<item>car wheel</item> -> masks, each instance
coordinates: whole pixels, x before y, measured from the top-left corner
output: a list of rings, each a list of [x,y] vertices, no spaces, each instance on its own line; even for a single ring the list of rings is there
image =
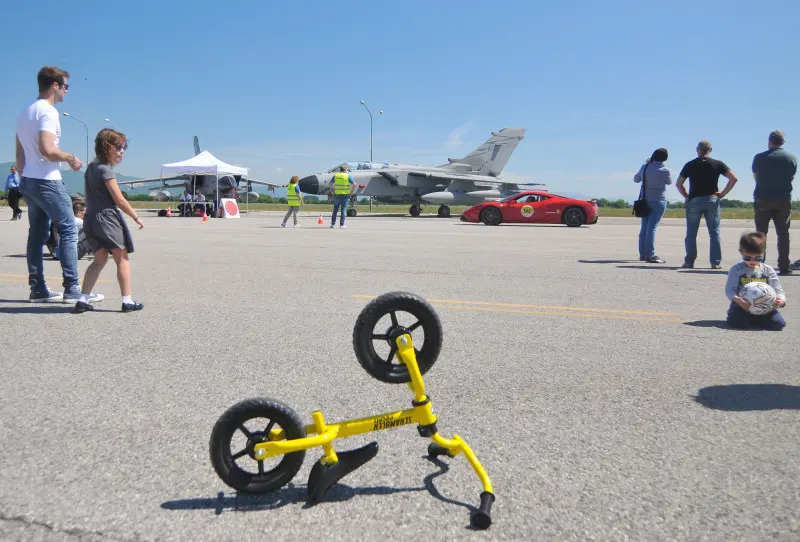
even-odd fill
[[[582,225],[586,222],[586,217],[585,213],[581,208],[577,207],[569,207],[564,211],[563,216],[563,220],[566,225],[572,227],[578,227]]]
[[[499,225],[502,221],[502,213],[498,208],[494,207],[486,207],[481,213],[481,221],[485,224],[494,226]]]

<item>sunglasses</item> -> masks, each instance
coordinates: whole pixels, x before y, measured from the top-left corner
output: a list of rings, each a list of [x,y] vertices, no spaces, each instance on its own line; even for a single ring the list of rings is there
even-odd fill
[[[68,90],[69,86],[69,84],[64,84],[60,85],[64,90]]]
[[[116,145],[115,147],[117,151],[121,152],[127,150],[128,147],[126,143],[125,145]]]
[[[749,256],[742,255],[742,260],[745,261],[749,261],[764,262],[766,258],[762,255],[753,257]]]

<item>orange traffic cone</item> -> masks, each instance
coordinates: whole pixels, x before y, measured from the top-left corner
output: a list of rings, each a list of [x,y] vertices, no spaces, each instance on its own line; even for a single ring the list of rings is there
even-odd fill
[[[171,217],[172,215],[171,210],[171,206],[168,206],[168,208],[166,214],[167,217]]]
[[[202,222],[206,222],[208,221],[208,217],[206,211],[204,210],[202,217]]]
[[[322,215],[320,212],[317,224],[319,225],[323,225],[324,224],[322,216]]]

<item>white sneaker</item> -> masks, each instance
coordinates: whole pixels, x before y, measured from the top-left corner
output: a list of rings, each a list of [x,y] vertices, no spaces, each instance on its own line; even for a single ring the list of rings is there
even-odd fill
[[[71,303],[79,301],[80,297],[80,294],[75,295],[71,294],[63,295],[62,302],[65,303]],[[97,293],[90,293],[88,298],[87,303],[98,302],[104,300],[104,295]]]
[[[339,228],[345,228],[347,227],[343,224],[339,226],[341,227]]]
[[[299,224],[293,224],[295,225],[292,227],[297,228],[301,227],[299,225]]]

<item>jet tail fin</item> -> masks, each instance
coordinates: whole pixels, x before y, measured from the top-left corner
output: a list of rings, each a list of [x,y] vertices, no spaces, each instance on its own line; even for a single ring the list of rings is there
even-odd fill
[[[448,158],[450,165],[459,164],[465,164],[469,166],[471,171],[479,174],[497,177],[502,171],[519,143],[524,138],[525,128],[505,128],[497,132],[492,132],[492,137],[464,157],[459,159]]]
[[[201,153],[198,136],[194,136],[193,140],[195,155],[199,155]]]

